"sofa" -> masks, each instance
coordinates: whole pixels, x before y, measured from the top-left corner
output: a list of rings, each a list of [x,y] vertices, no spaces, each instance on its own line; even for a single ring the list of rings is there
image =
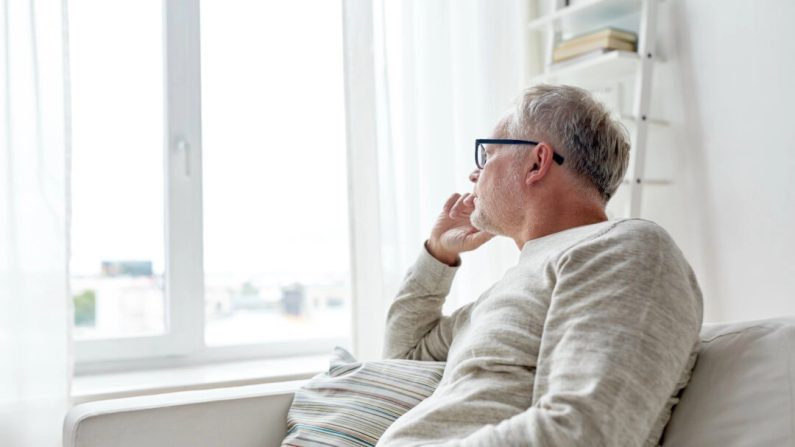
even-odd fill
[[[795,317],[746,322],[705,324],[701,333],[701,350],[689,384],[682,394],[663,436],[662,446],[693,447],[795,446]],[[73,407],[65,417],[63,447],[123,447],[142,446],[153,447],[224,446],[229,447],[278,446],[284,436],[287,416],[294,391],[307,381],[288,382],[171,393],[84,403]]]

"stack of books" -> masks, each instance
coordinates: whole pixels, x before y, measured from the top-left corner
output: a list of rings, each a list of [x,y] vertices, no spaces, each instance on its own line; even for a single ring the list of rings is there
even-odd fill
[[[555,47],[553,54],[553,62],[559,62],[571,59],[588,54],[599,53],[616,50],[627,51],[636,51],[637,35],[631,32],[612,28],[606,28],[582,35],[563,41]]]

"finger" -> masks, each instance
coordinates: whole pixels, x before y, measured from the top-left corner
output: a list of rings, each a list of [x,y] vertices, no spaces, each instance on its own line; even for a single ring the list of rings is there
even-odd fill
[[[475,208],[474,204],[475,194],[467,193],[460,201],[457,206],[454,210],[457,217],[467,217],[472,214]]]
[[[451,208],[449,215],[451,217],[456,217],[458,214],[458,209],[460,205],[465,198],[466,194],[462,195],[461,195]]]
[[[460,197],[460,193],[453,193],[447,200],[444,205],[443,208],[444,212],[449,214],[453,205],[457,202]]]
[[[479,246],[483,244],[493,238],[496,235],[481,230],[471,236],[473,242]]]
[[[459,217],[461,214],[461,207],[466,198],[470,196],[469,192],[464,194],[464,195],[460,196],[451,209],[449,215],[453,218]]]
[[[463,205],[466,210],[470,212],[474,210],[474,201],[476,196],[473,194],[469,194],[463,202]]]

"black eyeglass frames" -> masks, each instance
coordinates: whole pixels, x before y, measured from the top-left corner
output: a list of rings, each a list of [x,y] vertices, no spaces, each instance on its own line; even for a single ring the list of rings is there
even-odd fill
[[[538,142],[526,140],[508,139],[475,139],[475,159],[477,168],[482,170],[486,163],[488,157],[486,151],[485,145],[489,144],[502,145],[535,145],[539,144]],[[566,158],[553,151],[553,160],[561,166]]]

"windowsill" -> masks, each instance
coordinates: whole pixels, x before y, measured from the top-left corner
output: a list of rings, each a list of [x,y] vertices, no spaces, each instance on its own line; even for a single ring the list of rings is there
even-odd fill
[[[186,367],[157,369],[129,372],[117,372],[76,376],[72,383],[72,397],[73,405],[91,401],[172,392],[277,382],[305,379],[327,369],[329,359],[328,355],[250,361],[228,362]]]

